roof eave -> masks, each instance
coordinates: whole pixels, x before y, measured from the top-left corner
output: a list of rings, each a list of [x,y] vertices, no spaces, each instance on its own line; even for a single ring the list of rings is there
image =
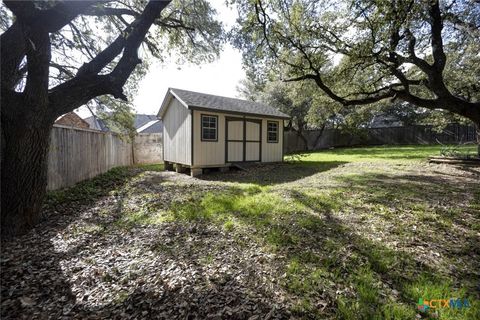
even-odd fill
[[[203,107],[191,105],[188,107],[193,110],[201,110],[228,114],[245,115],[261,117],[272,118],[287,120],[289,120],[291,117],[288,116],[274,115],[259,113],[255,113],[236,111],[228,110]]]
[[[165,113],[169,106],[172,99],[175,98],[183,105],[189,110],[189,106],[174,92],[172,88],[169,88],[162,103],[158,113],[157,116],[159,119],[163,120],[163,115],[164,117]]]

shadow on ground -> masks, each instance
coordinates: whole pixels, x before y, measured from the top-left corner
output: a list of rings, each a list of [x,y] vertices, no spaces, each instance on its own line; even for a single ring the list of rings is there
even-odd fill
[[[205,176],[200,180],[170,173],[147,172],[139,168],[122,171],[52,195],[45,209],[47,219],[26,235],[2,244],[2,319],[62,317],[100,318],[159,318],[166,319],[205,318],[213,315],[221,319],[247,319],[252,316],[279,318],[317,318],[336,317],[346,319],[414,319],[417,313],[416,304],[419,298],[432,299],[448,297],[452,295],[472,298],[472,308],[465,311],[445,311],[442,319],[474,319],[480,307],[478,290],[480,262],[479,227],[480,190],[477,180],[424,172],[338,174],[333,177],[338,186],[325,188],[323,173],[344,164],[339,162],[306,165],[300,163],[263,166],[251,171]],[[297,181],[310,177],[309,186],[292,184],[287,191],[260,187]],[[224,182],[252,183],[257,186],[226,186]]]
[[[249,167],[246,171],[232,169],[230,172],[223,173],[217,172],[213,172],[202,175],[198,178],[207,181],[228,182],[256,184],[262,186],[271,186],[300,180],[319,173],[334,169],[347,163],[343,161],[330,161],[318,162],[314,161],[308,162],[303,162],[298,161],[291,163],[261,164]]]
[[[127,169],[122,168],[69,189],[51,193],[45,207],[45,216],[43,221],[28,234],[2,242],[1,277],[1,319],[36,319],[70,317],[81,318],[115,318],[204,319],[208,316],[223,319],[247,319],[253,316],[278,318],[288,318],[286,308],[277,304],[258,276],[266,273],[258,271],[254,256],[258,250],[246,250],[245,254],[251,255],[250,266],[246,266],[247,257],[233,245],[232,235],[226,235],[217,229],[203,223],[165,222],[161,226],[142,224],[143,220],[136,220],[125,223],[125,216],[131,214],[132,198],[154,194],[154,200],[160,201],[161,192],[184,193],[190,186],[175,181],[171,177],[144,171],[140,168]],[[162,206],[154,205],[151,210],[158,211]]]

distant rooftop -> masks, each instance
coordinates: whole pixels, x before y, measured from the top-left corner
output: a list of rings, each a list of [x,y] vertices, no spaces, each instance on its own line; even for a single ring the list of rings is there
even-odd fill
[[[147,133],[157,133],[157,132],[161,133],[163,130],[163,122],[159,121],[156,115],[139,114],[135,114],[134,125],[138,132]],[[103,131],[110,131],[106,123],[101,119],[95,116],[91,116],[84,119],[89,125],[91,129]]]

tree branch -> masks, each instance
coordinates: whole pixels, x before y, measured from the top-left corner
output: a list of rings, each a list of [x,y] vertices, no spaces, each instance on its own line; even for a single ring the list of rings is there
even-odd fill
[[[443,25],[440,8],[439,1],[435,0],[431,5],[429,9],[429,14],[431,18],[431,32],[432,40],[431,38],[432,51],[434,62],[433,66],[437,71],[442,72],[445,66],[446,62],[446,56],[444,52],[443,45],[442,34]]]
[[[83,65],[78,71],[74,78],[51,89],[50,94],[50,102],[53,112],[60,115],[76,108],[86,103],[94,97],[106,94],[111,94],[116,98],[126,100],[122,88],[128,78],[135,68],[137,64],[141,62],[138,56],[138,49],[142,42],[146,36],[149,29],[164,8],[168,5],[170,1],[163,1],[151,0],[146,6],[141,15],[137,17],[133,23],[112,43],[88,63]],[[103,68],[123,51],[123,55],[111,73],[104,75],[98,74]]]
[[[28,40],[25,36],[28,28],[35,30],[43,30],[51,33],[57,31],[89,7],[98,2],[100,0],[92,1],[72,1],[60,2],[51,9],[43,10],[36,9],[32,1],[5,1],[6,5],[16,17],[16,21],[2,34],[0,39],[1,45],[0,59],[1,63],[1,85],[9,89],[13,89],[15,85],[14,79],[18,79],[18,69],[26,54],[27,49],[26,44]]]

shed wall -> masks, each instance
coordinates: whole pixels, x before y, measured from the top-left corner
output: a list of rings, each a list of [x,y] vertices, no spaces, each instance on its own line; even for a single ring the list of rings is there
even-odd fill
[[[264,118],[262,121],[262,162],[281,162],[283,159],[283,141],[284,121],[280,119],[272,119]],[[279,124],[278,129],[279,127],[279,135],[277,143],[267,143],[267,121],[277,121]]]
[[[192,110],[194,118],[193,125],[194,153],[193,166],[201,167],[202,166],[223,166],[225,163],[225,114],[212,112]],[[218,124],[217,141],[201,141],[201,114],[215,115],[218,116]]]
[[[164,161],[168,161],[187,165],[191,165],[191,124],[192,124],[190,111],[180,102],[176,99],[172,99],[168,108],[163,118],[164,126]]]
[[[240,117],[242,116],[236,115],[206,111],[193,110],[193,132],[194,146],[193,167],[212,166],[221,166],[225,165],[225,117]],[[266,118],[246,116],[249,119],[258,119],[262,120],[261,133],[262,147],[261,145],[262,158],[262,162],[281,162],[283,159],[283,120],[274,118]],[[216,142],[210,141],[201,141],[201,114],[218,116],[218,139]],[[277,121],[279,124],[279,138],[278,143],[267,143],[267,121]],[[230,143],[229,147],[230,159],[236,158],[241,162],[243,153],[243,143]],[[255,148],[251,145],[247,144],[247,160],[257,158],[258,149],[254,150]],[[233,122],[229,124],[230,136],[235,132],[232,131],[238,131],[238,136],[244,137],[241,128],[236,128]],[[247,122],[247,139],[252,138],[249,130],[254,128],[253,124]],[[240,153],[236,156],[234,155]]]

